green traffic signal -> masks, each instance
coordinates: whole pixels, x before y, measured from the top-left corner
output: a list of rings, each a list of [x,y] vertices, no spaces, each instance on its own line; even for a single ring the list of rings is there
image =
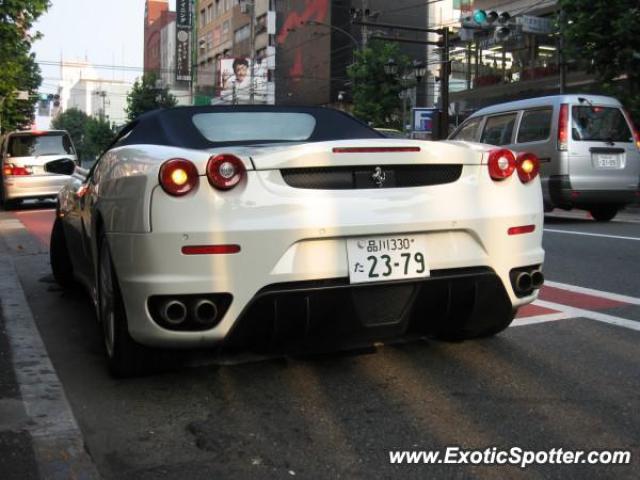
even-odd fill
[[[473,12],[473,20],[478,24],[482,24],[486,22],[487,20],[487,13],[483,10],[478,9]]]

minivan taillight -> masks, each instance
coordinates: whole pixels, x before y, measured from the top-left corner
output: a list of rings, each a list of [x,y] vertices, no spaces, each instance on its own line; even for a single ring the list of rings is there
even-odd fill
[[[243,162],[236,156],[229,154],[220,154],[209,159],[206,170],[209,183],[215,188],[221,190],[230,190],[239,184],[246,175],[246,169]]]
[[[185,159],[175,158],[164,162],[160,168],[159,177],[159,181],[161,186],[165,192],[173,196],[181,196],[185,195],[194,189],[198,185],[199,181],[198,172],[196,166],[190,161]]]
[[[634,142],[637,148],[640,149],[640,133],[635,127],[633,121],[629,112],[624,109],[622,109],[623,113],[625,117],[629,127],[631,130],[633,136]]]
[[[494,149],[489,152],[488,164],[489,174],[493,180],[502,180],[511,176],[516,168],[516,160],[513,152],[507,149]]]
[[[559,114],[558,121],[557,146],[558,150],[562,151],[566,151],[568,148],[568,143],[569,127],[568,123],[569,117],[569,104],[561,104]]]
[[[22,176],[31,175],[31,171],[24,167],[18,166],[8,163],[3,166],[3,172],[4,176]]]

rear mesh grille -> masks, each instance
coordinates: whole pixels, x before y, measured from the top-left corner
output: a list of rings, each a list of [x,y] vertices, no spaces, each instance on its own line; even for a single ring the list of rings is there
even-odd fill
[[[430,165],[391,165],[387,166],[327,167],[288,169],[281,170],[284,181],[291,187],[303,189],[316,189],[337,190],[383,188],[397,188],[430,186],[451,183],[456,181],[460,178],[462,171],[462,165],[453,165],[434,164]],[[375,171],[380,168],[378,176]],[[385,177],[381,182],[380,176]]]

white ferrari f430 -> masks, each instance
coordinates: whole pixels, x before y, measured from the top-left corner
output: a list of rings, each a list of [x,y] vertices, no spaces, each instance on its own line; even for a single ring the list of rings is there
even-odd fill
[[[72,182],[61,191],[51,241],[51,263],[55,279],[66,288],[79,282],[91,293],[103,330],[109,365],[117,376],[142,372],[157,348],[236,347],[288,350],[334,348],[411,336],[464,339],[493,335],[509,326],[518,308],[534,300],[543,281],[542,206],[538,159],[533,155],[473,143],[424,141],[388,138],[352,117],[333,109],[306,107],[228,106],[224,107],[183,107],[149,112],[128,125],[88,173],[78,169]]]

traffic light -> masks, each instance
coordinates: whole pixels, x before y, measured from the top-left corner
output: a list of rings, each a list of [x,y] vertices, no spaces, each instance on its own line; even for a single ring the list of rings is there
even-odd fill
[[[487,11],[479,9],[475,9],[472,14],[461,18],[461,24],[463,28],[470,28],[474,30],[488,30],[493,28],[495,41],[503,41],[509,38],[513,28],[510,25],[511,15],[507,12]]]

